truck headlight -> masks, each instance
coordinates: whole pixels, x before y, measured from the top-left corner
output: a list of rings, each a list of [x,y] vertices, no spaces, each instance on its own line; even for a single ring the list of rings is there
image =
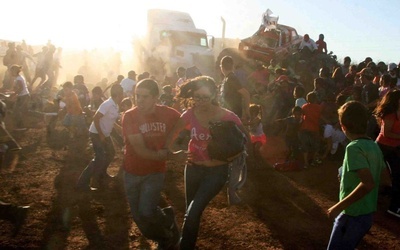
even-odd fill
[[[250,50],[250,47],[249,46],[245,46],[244,45],[243,50]]]

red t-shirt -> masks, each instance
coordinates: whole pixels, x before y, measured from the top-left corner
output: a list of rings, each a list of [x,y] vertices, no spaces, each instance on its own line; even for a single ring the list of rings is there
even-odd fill
[[[136,175],[142,176],[154,173],[166,172],[166,166],[165,161],[160,161],[145,159],[136,153],[130,144],[128,138],[129,135],[142,134],[145,145],[148,149],[159,150],[165,147],[166,138],[178,120],[180,116],[179,112],[169,107],[165,106],[156,105],[154,113],[148,114],[143,114],[136,108],[131,109],[126,112],[122,119],[122,125],[125,144],[126,145],[124,155],[124,169],[129,173]]]
[[[384,136],[383,133],[384,124],[384,120],[382,120],[381,129],[379,134],[376,140],[379,143],[388,146],[395,147],[400,146],[400,139],[390,138]],[[395,121],[394,122],[391,131],[393,133],[400,134],[400,121],[395,113],[391,114],[389,114],[384,117],[384,119],[391,120]]]
[[[319,104],[311,103],[307,103],[302,106],[303,114],[303,121],[301,125],[301,130],[305,130],[315,132],[319,132],[320,119],[321,115],[321,107]]]

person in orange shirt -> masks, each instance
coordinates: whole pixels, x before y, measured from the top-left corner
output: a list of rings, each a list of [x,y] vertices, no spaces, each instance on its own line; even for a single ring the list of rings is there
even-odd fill
[[[63,121],[63,125],[68,128],[73,137],[80,136],[84,135],[87,131],[84,114],[77,95],[73,90],[73,83],[68,81],[63,84],[63,95],[62,100],[65,104],[66,114]]]
[[[321,108],[320,104],[317,103],[317,96],[315,92],[311,92],[306,95],[307,103],[302,106],[303,114],[303,121],[300,128],[299,136],[301,143],[301,148],[303,152],[304,160],[304,168],[307,168],[310,162],[310,155],[312,155],[312,160],[311,165],[315,165],[321,163],[317,158],[319,147],[320,136],[319,132],[320,128]]]

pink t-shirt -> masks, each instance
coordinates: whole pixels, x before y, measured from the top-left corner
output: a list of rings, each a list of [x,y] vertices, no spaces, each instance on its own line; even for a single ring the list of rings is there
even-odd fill
[[[384,120],[382,120],[381,129],[381,130],[376,140],[379,143],[388,146],[395,147],[400,146],[400,139],[390,138],[384,136],[383,133]],[[393,120],[394,122],[391,131],[393,133],[400,134],[400,121],[397,117],[395,113],[391,114],[389,114],[384,117],[384,119]]]
[[[188,147],[188,150],[192,153],[193,157],[193,162],[207,161],[211,160],[208,154],[207,150],[207,146],[210,140],[211,140],[211,136],[208,127],[203,127],[199,122],[195,116],[193,109],[189,109],[180,116],[185,121],[186,125],[186,129],[190,130],[190,139]],[[228,110],[225,110],[225,113],[221,120],[224,121],[231,120],[235,122],[238,126],[242,124],[241,121],[236,114]]]

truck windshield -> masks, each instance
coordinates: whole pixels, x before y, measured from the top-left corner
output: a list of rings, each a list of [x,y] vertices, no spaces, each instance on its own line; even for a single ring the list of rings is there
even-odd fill
[[[208,47],[208,43],[206,35],[197,33],[180,31],[163,31],[161,32],[162,40],[167,39],[169,39],[172,45],[176,46],[181,45],[192,45],[204,47]]]

